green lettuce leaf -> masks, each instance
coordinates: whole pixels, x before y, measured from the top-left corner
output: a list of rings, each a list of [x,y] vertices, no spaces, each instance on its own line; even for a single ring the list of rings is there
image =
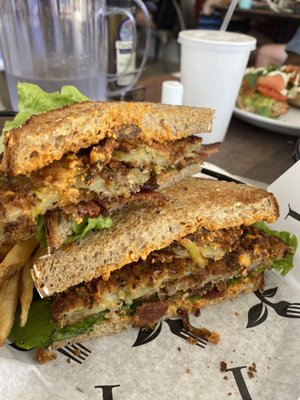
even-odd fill
[[[273,268],[279,272],[284,277],[294,266],[293,259],[298,245],[298,241],[296,235],[290,233],[285,231],[278,231],[272,230],[263,222],[259,222],[254,225],[255,227],[265,232],[266,234],[280,238],[282,240],[290,246],[292,252],[287,255],[283,260],[273,260],[272,262]]]
[[[244,78],[248,83],[249,88],[254,90],[255,89],[257,80],[260,75],[261,74],[250,72],[245,75]]]
[[[68,237],[67,242],[68,243],[77,239],[84,237],[89,231],[94,230],[100,230],[110,228],[112,225],[112,219],[109,217],[100,216],[96,218],[90,218],[86,217],[79,223],[74,222],[72,223],[72,227],[74,234]]]
[[[50,301],[40,300],[42,301],[35,301],[31,304],[26,325],[22,329],[20,326],[20,311],[17,312],[15,316],[15,321],[9,336],[9,340],[10,340],[20,347],[28,350],[36,347],[45,348],[51,344],[51,337],[52,333],[55,329],[55,323],[51,314]]]
[[[82,238],[91,230],[100,230],[110,228],[112,225],[112,219],[109,217],[100,216],[96,218],[90,218],[86,217],[82,219],[81,223],[72,222],[72,229],[74,234],[69,236],[66,241],[67,244],[77,239]],[[45,228],[44,224],[45,220],[43,215],[39,215],[36,220],[37,224],[36,239],[42,248],[46,248],[47,244]]]
[[[69,339],[81,334],[86,334],[92,331],[95,325],[105,320],[106,311],[96,314],[86,318],[82,321],[62,328],[58,326],[52,315],[50,302],[46,300],[37,300],[32,303],[29,311],[27,323],[23,328],[19,326],[20,316],[20,310],[16,314],[14,324],[9,336],[9,340],[17,345],[18,347],[29,350],[35,348],[45,348],[57,341]]]
[[[36,223],[37,221],[36,239],[42,248],[46,248],[47,246],[46,235],[44,221],[44,217],[43,215],[39,215],[37,218]]]
[[[15,318],[14,324],[9,336],[9,340],[14,343],[19,347],[28,350],[35,348],[45,348],[55,342],[74,338],[82,334],[87,334],[93,330],[95,326],[106,320],[107,310],[97,313],[87,317],[80,322],[60,328],[52,316],[51,307],[51,302],[48,300],[43,300],[39,299],[33,301],[30,307],[27,322],[25,327],[20,327],[20,309],[18,309]],[[126,316],[133,316],[138,307],[142,304],[159,300],[156,294],[147,298],[137,298],[130,304],[123,304],[122,309]]]
[[[63,86],[60,93],[56,92],[48,93],[43,90],[36,84],[18,82],[17,86],[18,100],[18,109],[19,111],[12,121],[6,121],[2,132],[6,132],[21,125],[34,114],[38,114],[68,105],[77,102],[81,102],[89,100],[86,96],[79,92],[77,88],[73,86]]]

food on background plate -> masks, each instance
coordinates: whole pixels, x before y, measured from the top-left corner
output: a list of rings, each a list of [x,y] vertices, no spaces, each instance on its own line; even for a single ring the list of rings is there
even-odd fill
[[[193,178],[186,178],[160,192],[169,200],[161,206],[154,206],[149,203],[130,205],[113,213],[114,226],[110,229],[91,233],[83,239],[64,245],[52,254],[36,260],[33,267],[33,277],[37,290],[45,299],[34,301],[29,311],[28,320],[24,328],[20,328],[18,317],[9,338],[19,346],[24,348],[41,347],[59,347],[68,343],[81,341],[94,337],[115,333],[127,328],[151,326],[162,319],[237,296],[243,292],[250,292],[263,287],[264,270],[274,268],[285,273],[292,267],[293,248],[276,233],[265,230],[264,226],[254,224],[262,221],[274,222],[278,215],[278,206],[272,194],[246,185]]]
[[[300,94],[300,68],[293,66],[284,66],[278,67],[274,66],[270,66],[266,68],[248,68],[245,73],[237,100],[237,106],[241,109],[260,115],[271,118],[276,118],[287,113],[289,109],[289,104],[297,105]]]
[[[292,81],[292,86],[290,89],[288,99],[288,103],[296,107],[300,107],[300,68],[299,66],[295,66],[289,65],[284,68],[284,71],[291,74],[290,81],[291,83]]]

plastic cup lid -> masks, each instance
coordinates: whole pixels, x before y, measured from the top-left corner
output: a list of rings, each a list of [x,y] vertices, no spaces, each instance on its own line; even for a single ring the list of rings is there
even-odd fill
[[[209,50],[230,51],[250,51],[256,49],[256,40],[254,37],[244,34],[234,32],[209,30],[186,30],[180,32],[178,42],[183,45],[205,49]]]

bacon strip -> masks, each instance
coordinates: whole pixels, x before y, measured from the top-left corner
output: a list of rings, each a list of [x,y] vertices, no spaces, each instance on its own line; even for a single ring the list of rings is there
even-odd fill
[[[143,327],[148,326],[153,324],[159,320],[164,316],[168,309],[168,303],[162,301],[160,302],[146,303],[137,308],[137,309],[133,317],[133,326],[136,327]]]
[[[202,145],[200,152],[198,153],[202,158],[202,160],[204,160],[211,156],[211,155],[216,153],[220,150],[221,144],[222,143],[218,142],[216,143],[209,144],[205,145]]]
[[[119,197],[118,199],[118,203],[121,204],[127,204],[138,201],[138,202],[145,201],[153,201],[157,206],[161,206],[165,204],[168,200],[167,196],[163,195],[163,194],[156,191],[141,191],[131,195],[129,198]]]

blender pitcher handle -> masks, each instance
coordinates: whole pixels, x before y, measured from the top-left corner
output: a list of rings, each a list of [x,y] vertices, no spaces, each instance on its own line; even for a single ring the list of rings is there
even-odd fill
[[[106,90],[106,95],[111,97],[116,96],[123,96],[126,92],[131,90],[136,84],[140,77],[142,73],[150,52],[151,36],[150,17],[147,9],[144,3],[140,0],[133,0],[138,6],[142,11],[145,17],[146,31],[146,39],[144,53],[142,60],[139,67],[135,73],[135,76],[132,80],[130,84],[119,89],[115,90]],[[121,75],[126,75],[129,69],[133,59],[137,41],[137,33],[136,29],[135,20],[132,14],[128,11],[118,7],[114,7],[113,9],[105,12],[106,16],[110,15],[119,14],[125,14],[131,22],[133,30],[133,44],[130,58],[128,60],[126,68],[119,74],[111,74],[107,75],[107,81],[109,82],[116,81]]]

